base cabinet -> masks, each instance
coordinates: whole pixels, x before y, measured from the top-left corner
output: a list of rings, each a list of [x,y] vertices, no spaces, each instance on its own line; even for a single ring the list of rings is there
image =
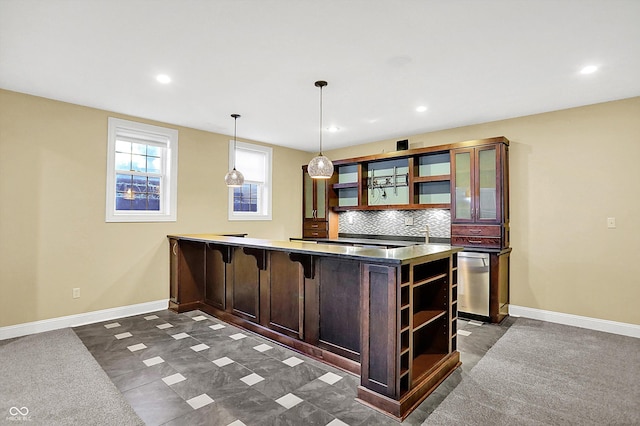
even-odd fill
[[[456,305],[457,249],[439,249],[436,255],[431,254],[396,263],[383,262],[379,263],[327,254],[315,254],[188,240],[170,237],[170,309],[179,312],[200,309],[223,320],[240,326],[313,357],[360,376],[358,400],[398,419],[404,418],[460,364],[456,344]]]
[[[361,303],[363,316],[362,338],[363,346],[361,361],[361,385],[358,390],[358,399],[399,419],[403,419],[418,405],[450,374],[460,365],[456,334],[457,306],[456,294],[457,258],[454,254],[437,260],[405,264],[397,268],[393,268],[376,265],[364,265]]]

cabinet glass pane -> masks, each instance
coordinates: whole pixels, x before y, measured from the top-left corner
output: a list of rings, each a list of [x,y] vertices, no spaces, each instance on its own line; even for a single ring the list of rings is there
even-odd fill
[[[456,202],[455,209],[455,219],[471,219],[471,199],[472,195],[471,182],[471,153],[469,152],[455,153],[455,198]]]
[[[479,219],[496,219],[496,149],[479,150],[479,179],[480,183],[479,196]]]
[[[317,198],[316,203],[317,209],[316,218],[326,218],[325,210],[326,206],[325,205],[325,198],[327,181],[324,179],[316,179],[317,191],[317,195],[316,193]]]
[[[310,219],[314,217],[313,212],[314,208],[313,191],[313,181],[311,177],[306,173],[304,173],[304,215],[305,219]]]

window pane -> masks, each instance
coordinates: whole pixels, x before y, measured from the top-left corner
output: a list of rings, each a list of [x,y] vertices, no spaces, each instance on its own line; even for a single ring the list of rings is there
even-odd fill
[[[139,176],[135,175],[137,176],[133,176],[133,189],[136,194],[146,193],[147,191],[147,178],[144,176]]]
[[[151,193],[148,196],[148,210],[155,211],[159,211],[160,209],[160,198],[159,194],[155,194]]]
[[[155,146],[151,145],[147,145],[147,154],[148,156],[161,157],[163,149],[160,147]]]
[[[131,155],[126,153],[116,153],[115,156],[115,169],[118,170],[123,170],[130,171],[131,169]]]
[[[131,170],[142,172],[146,172],[146,156],[138,155],[132,155],[131,158]]]
[[[161,173],[161,158],[153,157],[147,157],[147,173]]]
[[[132,143],[132,153],[135,154],[146,155],[147,151],[147,145],[143,144]]]
[[[116,152],[130,153],[131,151],[131,144],[132,143],[119,140],[116,140]]]
[[[133,176],[129,175],[121,174],[116,174],[116,191],[119,192],[123,192],[127,191],[127,189],[131,187],[133,182]]]
[[[116,209],[117,211],[126,210],[131,210],[132,208],[131,200],[124,199],[124,194],[122,193],[117,193],[116,196]]]
[[[133,199],[132,206],[133,210],[147,210],[147,205],[146,194],[142,193],[144,194],[135,194],[134,201]]]
[[[159,195],[161,191],[160,185],[161,179],[158,177],[149,177],[148,180],[148,192],[150,193],[157,194]]]

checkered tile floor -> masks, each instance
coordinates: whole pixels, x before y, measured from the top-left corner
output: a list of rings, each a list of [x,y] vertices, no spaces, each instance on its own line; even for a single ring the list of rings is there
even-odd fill
[[[355,401],[359,378],[288,349],[254,334],[197,311],[177,314],[168,310],[73,328],[76,333],[123,395],[147,425],[332,425],[398,425],[396,421]],[[402,423],[411,425],[420,425],[464,376],[462,367],[453,374]],[[497,329],[478,340],[479,354],[470,351],[466,369],[470,368],[507,329],[501,326],[479,327],[483,323],[459,321],[459,345],[463,347],[463,339],[470,339],[476,329]],[[461,347],[463,364],[465,354]]]

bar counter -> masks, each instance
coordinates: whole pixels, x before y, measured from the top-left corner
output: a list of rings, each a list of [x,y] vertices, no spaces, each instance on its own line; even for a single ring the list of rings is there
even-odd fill
[[[427,244],[385,249],[296,241],[278,241],[209,234],[168,235],[170,246],[170,309],[181,312],[198,309],[315,358],[360,376],[358,400],[401,421],[460,364],[456,331],[457,309],[457,253],[463,249],[442,244]]]

